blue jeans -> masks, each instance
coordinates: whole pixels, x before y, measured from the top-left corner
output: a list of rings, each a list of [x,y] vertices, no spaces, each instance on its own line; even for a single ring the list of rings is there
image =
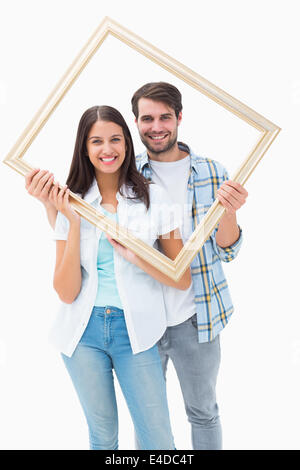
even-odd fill
[[[115,307],[106,307],[94,307],[87,327],[72,357],[62,356],[77,393],[88,423],[90,442],[90,448],[94,450],[114,450],[118,448],[118,417],[113,375],[114,369],[129,409],[141,449],[156,450],[175,449],[171,429],[167,401],[165,380],[163,374],[161,362],[157,346],[143,352],[133,355],[130,344],[123,311]]]
[[[222,433],[216,398],[216,384],[220,361],[220,344],[218,335],[212,342],[200,343],[198,341],[196,314],[184,322],[175,326],[168,327],[165,333],[158,343],[159,350],[165,375],[169,358],[172,360],[180,383],[188,419],[191,424],[193,449],[198,450],[220,450],[222,447]]]

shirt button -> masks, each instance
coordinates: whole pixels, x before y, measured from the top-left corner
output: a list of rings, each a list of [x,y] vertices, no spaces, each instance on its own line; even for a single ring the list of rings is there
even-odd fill
[[[110,308],[109,310],[108,308],[106,311],[107,314],[110,314],[111,312]]]

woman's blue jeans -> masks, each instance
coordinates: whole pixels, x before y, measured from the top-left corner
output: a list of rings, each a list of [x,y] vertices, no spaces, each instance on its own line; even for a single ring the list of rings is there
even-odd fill
[[[94,307],[87,327],[72,357],[62,356],[77,393],[88,423],[90,442],[90,448],[94,450],[114,450],[118,448],[118,417],[113,375],[114,369],[129,409],[141,449],[156,450],[175,449],[170,423],[166,392],[166,386],[160,356],[156,345],[149,350],[133,355],[130,344],[123,311],[113,306]]]

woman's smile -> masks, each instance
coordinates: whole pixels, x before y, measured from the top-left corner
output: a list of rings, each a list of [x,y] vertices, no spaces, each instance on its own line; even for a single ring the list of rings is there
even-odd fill
[[[118,157],[119,156],[114,156],[110,157],[99,157],[99,158],[105,165],[109,165],[113,164]]]

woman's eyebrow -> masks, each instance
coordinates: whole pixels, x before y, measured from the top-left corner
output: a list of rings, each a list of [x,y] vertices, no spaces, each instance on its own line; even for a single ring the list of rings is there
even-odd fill
[[[92,136],[87,139],[88,140],[95,138],[101,139],[103,137],[99,136]],[[115,134],[111,136],[109,137],[122,137],[122,135],[120,134]]]

